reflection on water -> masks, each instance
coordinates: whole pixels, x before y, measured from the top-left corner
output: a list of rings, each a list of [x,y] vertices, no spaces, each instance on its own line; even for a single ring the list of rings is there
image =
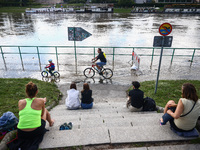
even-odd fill
[[[100,84],[98,83],[103,84],[113,84],[112,79],[106,79],[102,77],[98,78],[85,78],[83,82],[86,83],[93,84],[97,83],[95,84]]]
[[[135,47],[133,46],[149,47],[153,47],[153,37],[159,35],[158,29],[161,24],[165,22],[172,24],[173,29],[170,36],[174,36],[172,46],[175,47],[200,47],[200,42],[199,44],[200,37],[199,33],[200,29],[200,15],[182,14],[135,14],[131,13],[127,14],[108,13],[90,14],[35,14],[13,13],[0,13],[0,40],[2,45],[69,45],[69,46],[73,45],[73,41],[68,41],[67,27],[82,27],[93,35],[81,42],[77,42],[77,45],[94,46],[128,46]]]
[[[48,82],[59,83],[60,81],[60,76],[59,78],[51,77],[42,77],[42,81]]]
[[[0,12],[0,28],[1,32],[0,33],[0,37],[5,37],[11,35],[15,36],[22,35],[31,34],[31,33],[35,32],[34,27],[34,25],[31,18],[29,16],[22,14],[18,13],[14,14],[1,14]]]

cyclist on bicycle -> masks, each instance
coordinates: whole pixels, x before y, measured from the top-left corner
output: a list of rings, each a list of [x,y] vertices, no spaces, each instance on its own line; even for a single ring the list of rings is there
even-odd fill
[[[103,65],[106,65],[106,61],[107,62],[105,53],[100,49],[102,48],[98,48],[98,51],[99,55],[92,59],[94,63],[95,62],[99,59],[100,59],[100,62],[95,63],[95,66],[98,68],[99,72],[100,72]]]
[[[52,63],[52,59],[49,59],[51,60],[47,60],[49,61],[49,65],[44,68],[49,68],[49,72],[51,75],[52,77],[53,75],[52,71],[55,70],[55,66],[53,62]]]

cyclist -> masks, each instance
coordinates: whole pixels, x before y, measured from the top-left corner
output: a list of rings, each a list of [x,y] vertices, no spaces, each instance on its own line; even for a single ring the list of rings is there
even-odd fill
[[[99,55],[92,59],[94,63],[95,62],[99,59],[100,59],[100,62],[95,63],[95,65],[98,69],[100,73],[102,72],[100,72],[103,65],[106,65],[106,61],[107,62],[105,53],[100,49],[102,48],[98,48],[98,51]]]
[[[52,77],[53,75],[52,71],[55,70],[55,66],[53,62],[52,63],[52,59],[47,60],[49,61],[49,65],[44,68],[49,68],[49,72],[51,75]]]

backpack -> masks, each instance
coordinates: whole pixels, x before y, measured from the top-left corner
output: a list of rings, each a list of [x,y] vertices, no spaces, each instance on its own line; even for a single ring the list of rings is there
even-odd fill
[[[19,120],[18,119],[12,112],[9,111],[5,113],[0,117],[0,132],[7,132],[13,129],[14,127],[15,129],[17,125]]]
[[[150,97],[146,97],[145,99],[144,97],[143,111],[157,111],[156,105],[155,101],[151,98]]]

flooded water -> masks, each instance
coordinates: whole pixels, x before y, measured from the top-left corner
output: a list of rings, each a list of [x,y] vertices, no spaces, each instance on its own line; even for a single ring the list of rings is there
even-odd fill
[[[73,46],[73,41],[68,41],[68,27],[81,27],[92,34],[92,36],[80,42],[76,42],[77,45],[94,46],[111,46],[115,47],[120,46],[124,47],[128,46],[135,47],[141,46],[142,47],[153,47],[153,40],[154,36],[160,36],[159,31],[159,27],[162,23],[169,22],[172,26],[172,32],[169,36],[173,36],[173,40],[172,47],[200,47],[200,15],[176,14],[119,14],[115,13],[111,14],[52,14],[30,14],[18,13],[14,14],[10,13],[0,13],[0,37],[1,45],[40,45],[44,46],[55,45],[64,45]]]
[[[68,41],[68,27],[81,27],[93,35],[84,40],[75,42],[77,46],[95,46],[102,47],[106,46],[113,47],[153,47],[153,42],[154,36],[160,36],[159,32],[159,28],[161,24],[166,22],[172,24],[172,31],[170,36],[173,36],[172,48],[200,48],[200,15],[178,14],[119,14],[115,13],[111,14],[40,14],[10,13],[0,13],[0,40],[1,45],[38,46],[74,46],[74,41]],[[40,73],[35,74],[39,69],[38,60],[37,55],[29,56],[31,55],[24,55],[23,58],[25,71],[21,72],[18,70],[22,70],[21,60],[15,56],[7,55],[6,60],[8,71],[5,71],[4,65],[0,65],[1,77],[31,77],[40,78]],[[198,58],[194,58],[192,69],[190,67],[190,58],[178,59],[174,59],[172,69],[170,66],[171,56],[163,59],[161,71],[166,72],[162,75],[167,75],[167,73],[173,76],[182,74],[181,78],[196,74],[199,69],[200,63]],[[120,56],[115,58],[114,78],[123,79],[120,77],[127,77],[131,76],[130,65],[127,63],[132,57],[122,57]],[[151,57],[141,57],[141,61],[140,68],[143,80],[151,80],[147,75],[152,75],[155,79],[158,67],[159,57],[154,58],[154,62],[150,70]],[[59,56],[61,76],[70,76],[74,78],[75,67],[74,66],[74,56]],[[78,56],[78,79],[82,74],[83,70],[90,65],[90,61],[92,56],[88,57],[84,56]],[[45,56],[41,57],[43,66],[51,56]],[[112,62],[112,56],[108,56],[108,62],[107,66],[111,68]],[[188,54],[187,50],[179,52]],[[2,58],[0,56],[0,63],[3,64]],[[142,51],[138,54],[143,54],[147,52]],[[121,48],[120,52],[125,52],[125,50]],[[18,72],[14,73],[10,70],[15,70]],[[33,51],[30,47],[27,51]],[[156,53],[159,55],[160,51],[159,49]],[[164,51],[164,53],[171,53],[172,51],[168,52]],[[56,60],[55,55],[52,60]],[[196,54],[200,54],[196,50]],[[168,70],[169,66],[172,70]],[[197,76],[192,79],[198,78]]]

